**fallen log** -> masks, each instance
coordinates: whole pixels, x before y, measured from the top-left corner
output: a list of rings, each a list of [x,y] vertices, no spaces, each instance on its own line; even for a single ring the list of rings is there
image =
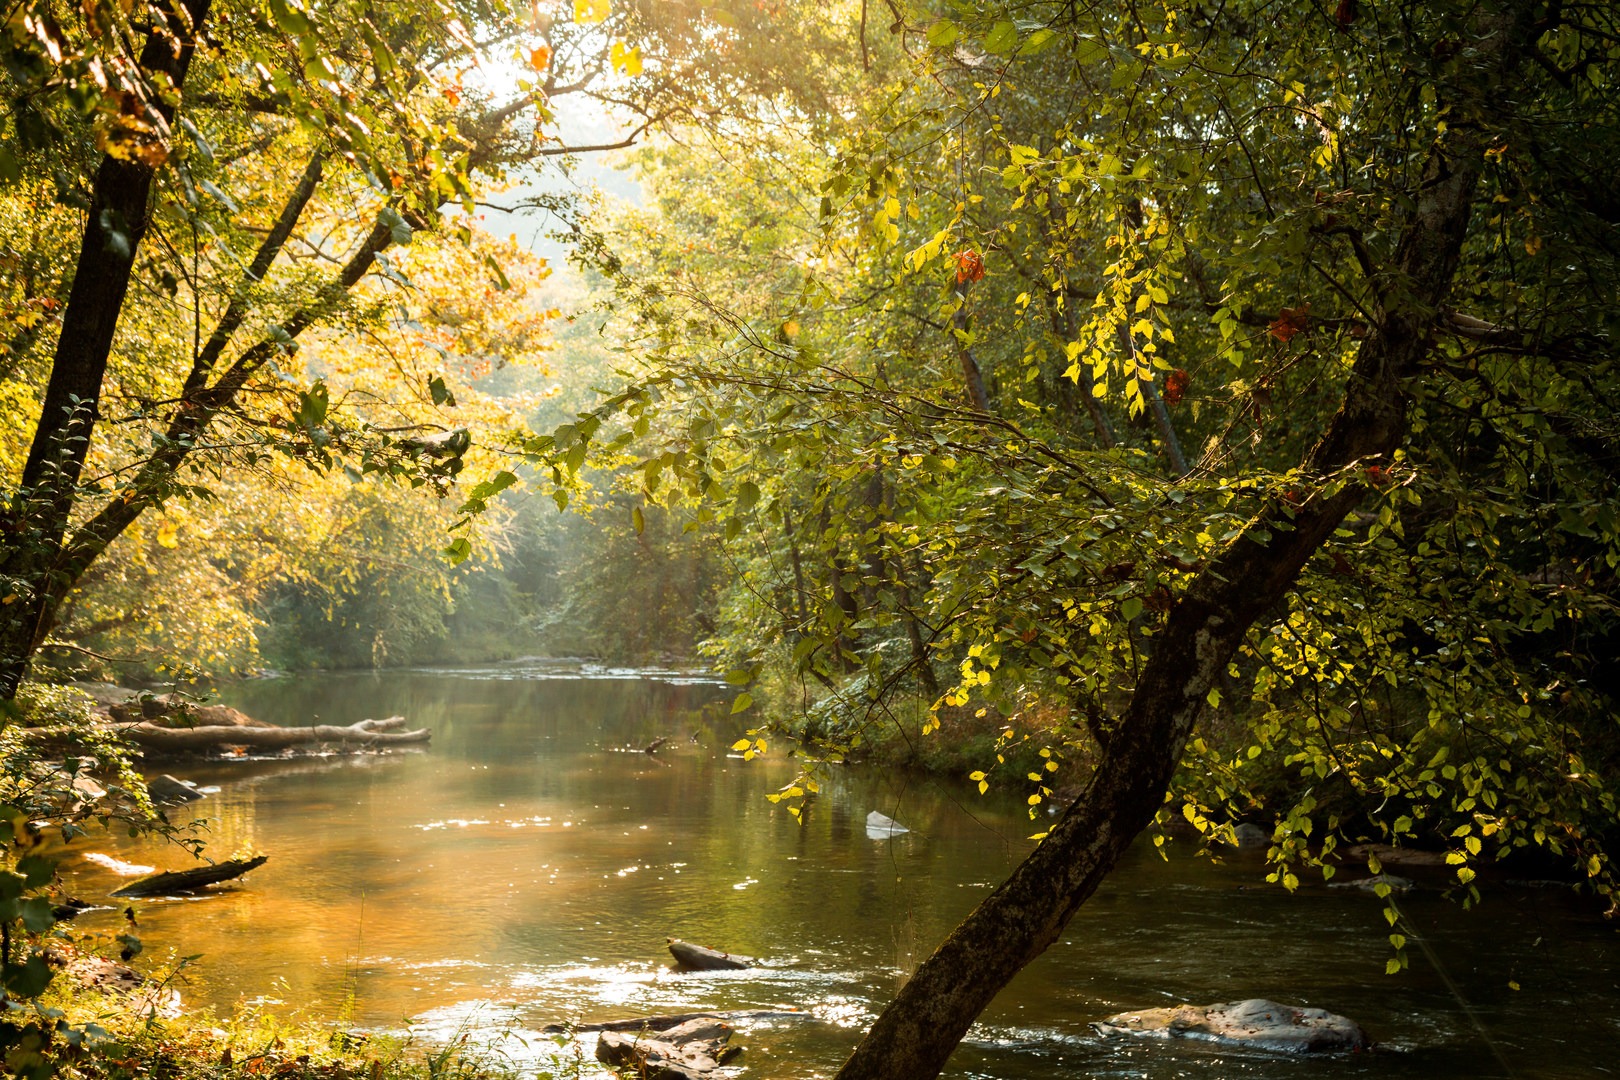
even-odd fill
[[[605,1032],[662,1032],[697,1019],[716,1019],[728,1022],[765,1019],[814,1019],[813,1014],[801,1010],[784,1008],[691,1012],[658,1015],[592,1023],[568,1024],[552,1023],[540,1029],[545,1034]]]
[[[668,947],[679,968],[686,970],[738,970],[752,967],[755,962],[752,958],[738,956],[675,939],[668,938]]]
[[[236,878],[264,864],[268,856],[258,856],[253,858],[228,860],[220,863],[179,871],[161,872],[139,879],[113,891],[112,896],[130,898],[165,896],[198,891],[203,888]]]
[[[201,726],[188,728],[172,728],[146,722],[116,725],[116,730],[143,748],[170,753],[200,753],[226,746],[277,750],[312,744],[337,744],[347,746],[382,746],[426,743],[432,738],[429,729],[395,731],[407,722],[402,716],[378,720],[363,720],[351,726],[272,727]]]

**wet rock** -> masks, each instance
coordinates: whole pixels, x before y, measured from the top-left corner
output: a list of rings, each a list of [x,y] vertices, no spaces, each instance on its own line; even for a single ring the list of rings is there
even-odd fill
[[[204,797],[193,786],[169,774],[163,774],[149,780],[147,784],[148,792],[152,800],[159,803],[181,803],[193,801]]]
[[[1334,882],[1330,884],[1330,888],[1353,889],[1375,893],[1380,885],[1387,886],[1391,893],[1399,894],[1409,892],[1416,887],[1412,879],[1383,873],[1377,875],[1349,881]]]
[[[752,958],[734,955],[669,937],[666,944],[680,969],[700,971],[727,970],[741,970],[753,966],[754,962]]]
[[[1270,847],[1271,835],[1258,826],[1250,823],[1240,823],[1233,828],[1235,844],[1239,849],[1253,849]]]
[[[1203,1006],[1187,1005],[1117,1014],[1091,1026],[1101,1035],[1165,1039],[1192,1038],[1228,1045],[1293,1054],[1343,1053],[1368,1049],[1370,1043],[1360,1026],[1345,1017],[1321,1009],[1298,1008],[1263,999],[1249,1000]]]
[[[702,1016],[652,1035],[610,1031],[602,1031],[595,1054],[598,1060],[615,1067],[633,1069],[634,1075],[651,1080],[700,1080],[739,1052],[741,1048],[728,1045],[733,1028],[718,1017]]]
[[[1429,851],[1406,847],[1397,847],[1381,844],[1361,844],[1340,849],[1339,856],[1346,862],[1366,862],[1369,856],[1375,856],[1380,863],[1397,866],[1430,866],[1443,868],[1447,866],[1445,851]]]

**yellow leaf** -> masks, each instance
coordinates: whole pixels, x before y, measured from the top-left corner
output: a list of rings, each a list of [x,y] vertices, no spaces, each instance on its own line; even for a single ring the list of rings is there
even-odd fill
[[[610,13],[610,5],[609,0],[575,0],[574,7],[575,22],[583,24],[594,23],[604,21]]]
[[[178,547],[177,534],[178,528],[174,522],[165,521],[158,530],[156,538],[159,545],[168,549],[173,549]]]
[[[613,43],[610,50],[610,60],[614,68],[621,71],[630,76],[640,75],[642,68],[642,62],[639,47],[628,47],[624,41],[618,41]]]

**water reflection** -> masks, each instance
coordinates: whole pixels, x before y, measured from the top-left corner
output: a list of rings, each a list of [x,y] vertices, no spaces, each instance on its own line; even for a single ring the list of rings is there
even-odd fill
[[[344,723],[398,713],[435,732],[431,750],[354,758],[230,763],[189,769],[188,778],[221,790],[184,811],[209,817],[215,856],[253,848],[272,858],[243,885],[197,901],[143,903],[138,916],[149,951],[201,955],[186,997],[220,1006],[266,995],[357,1026],[412,1029],[439,1039],[469,1034],[521,1064],[589,1052],[545,1035],[546,1024],[698,1009],[802,1008],[816,1019],[746,1023],[737,1075],[788,1079],[831,1075],[865,1025],[925,953],[1030,847],[1022,807],[982,800],[963,785],[835,773],[802,828],[762,797],[792,776],[794,763],[777,756],[745,763],[725,752],[736,732],[724,709],[703,711],[726,691],[682,672],[648,680],[602,669],[578,679],[555,665],[532,663],[477,670],[287,679],[236,688],[230,703],[271,721]],[[1411,894],[1403,908],[1471,1007],[1473,1019],[1420,952],[1407,976],[1385,979],[1386,929],[1375,898],[1317,887],[1289,896],[1260,887],[1257,864],[1242,858],[1220,864],[1134,852],[1056,946],[1000,997],[953,1062],[953,1077],[1363,1076],[1544,1078],[1612,1075],[1615,935],[1557,893],[1528,890],[1466,913],[1432,892]],[[1270,996],[1352,1014],[1395,1052],[1328,1064],[1096,1041],[1086,1022],[1126,1008]],[[664,937],[675,936],[763,959],[749,972],[682,975],[668,970]],[[181,853],[111,837],[94,850],[124,862],[180,865]],[[87,857],[72,868],[78,894],[93,901],[126,879]],[[912,831],[870,839],[866,822],[878,810]],[[84,918],[112,930],[123,907]],[[668,737],[658,757],[623,750]]]

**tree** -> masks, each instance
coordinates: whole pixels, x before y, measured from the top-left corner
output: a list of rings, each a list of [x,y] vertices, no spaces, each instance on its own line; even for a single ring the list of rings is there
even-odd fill
[[[454,427],[442,381],[392,390],[388,403],[335,398],[296,354],[302,341],[333,329],[362,330],[381,316],[355,293],[362,280],[381,279],[407,300],[412,286],[395,256],[417,231],[468,232],[478,184],[500,179],[507,168],[603,148],[563,145],[551,132],[551,102],[567,94],[588,94],[638,116],[624,146],[676,111],[722,119],[770,78],[769,47],[785,40],[750,3],[710,9],[670,5],[512,5],[503,0],[441,0],[381,5],[359,0],[314,8],[295,0],[61,4],[32,0],[12,15],[6,82],[14,107],[0,178],[18,186],[14,224],[25,230],[41,210],[55,226],[35,233],[10,287],[11,328],[3,359],[11,376],[38,388],[36,420],[19,473],[7,477],[4,619],[0,624],[0,695],[9,698],[68,595],[92,563],[145,512],[206,489],[198,472],[252,464],[257,453],[286,453],[325,470],[345,465],[439,489],[460,467],[463,440],[426,441],[412,426]],[[784,22],[810,55],[820,25],[813,19]],[[525,73],[510,82],[468,76],[482,64]],[[92,466],[111,446],[128,456],[107,472]],[[759,48],[732,46],[749,38],[726,32],[716,19],[759,36]],[[532,200],[567,218],[566,199]],[[61,242],[65,227],[79,234],[77,246]],[[491,277],[506,280],[493,254]]]
[[[1613,726],[1616,568],[1614,371],[1616,215],[1597,164],[1618,146],[1615,29],[1598,10],[1512,1],[1396,10],[1352,3],[1283,20],[1266,5],[1091,9],[1062,4],[959,5],[898,20],[917,69],[862,100],[822,173],[819,258],[794,296],[748,297],[688,268],[636,289],[647,369],[621,393],[528,448],[563,465],[593,441],[625,446],[658,410],[679,408],[688,427],[633,463],[648,499],[688,498],[783,551],[778,528],[804,464],[840,480],[822,535],[871,535],[922,570],[909,600],[869,556],[801,589],[794,658],[832,684],[860,663],[874,694],[894,677],[866,623],[838,598],[866,586],[913,613],[933,659],[962,672],[942,704],[1006,703],[1010,738],[1039,738],[1081,790],[1023,864],[921,965],[843,1068],[842,1077],[932,1077],[989,999],[1060,934],[1130,842],[1171,806],[1211,833],[1251,816],[1273,825],[1273,878],[1291,887],[1304,863],[1331,874],[1342,841],[1370,839],[1444,847],[1466,901],[1481,861],[1535,848],[1564,860],[1610,900],[1620,741]],[[877,476],[899,489],[871,516],[854,493]],[[1019,707],[1039,699],[1065,702],[1047,728]],[[1032,806],[1052,798],[1055,783],[1042,773],[1028,779]]]

